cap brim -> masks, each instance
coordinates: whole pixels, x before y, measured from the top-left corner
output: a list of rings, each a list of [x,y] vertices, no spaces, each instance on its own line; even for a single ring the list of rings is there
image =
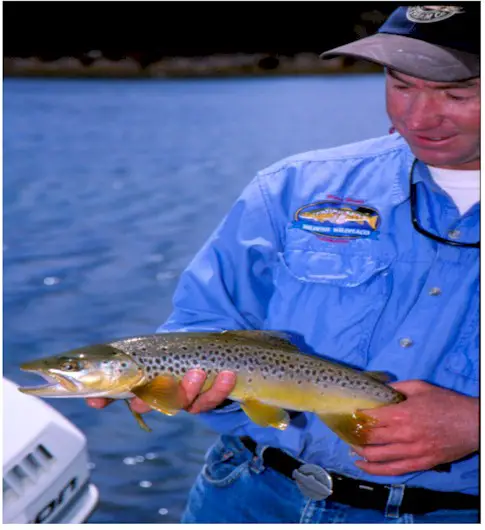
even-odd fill
[[[346,56],[369,61],[394,69],[405,74],[427,80],[441,82],[449,82],[465,80],[480,76],[480,59],[477,55],[431,44],[427,42],[409,37],[393,34],[379,33],[328,51],[321,54],[319,58],[328,59],[340,56]]]

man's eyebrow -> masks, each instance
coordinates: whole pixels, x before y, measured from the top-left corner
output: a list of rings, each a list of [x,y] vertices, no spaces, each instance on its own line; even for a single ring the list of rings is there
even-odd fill
[[[451,82],[436,84],[434,88],[443,90],[444,89],[461,89],[473,87],[477,86],[476,80],[471,79],[465,81],[455,82]],[[411,83],[406,80],[401,78],[397,72],[391,69],[386,70],[390,76],[396,80],[405,84],[410,85]]]

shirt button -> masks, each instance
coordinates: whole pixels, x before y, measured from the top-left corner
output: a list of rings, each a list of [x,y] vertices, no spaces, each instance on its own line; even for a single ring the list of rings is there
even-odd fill
[[[410,338],[401,338],[399,342],[401,347],[406,348],[412,346],[413,342]]]
[[[458,230],[452,230],[448,232],[448,234],[451,239],[455,239],[455,240],[459,238],[461,234],[462,233]]]
[[[432,287],[429,291],[429,295],[432,296],[436,296],[441,294],[442,292],[440,288],[438,287]]]

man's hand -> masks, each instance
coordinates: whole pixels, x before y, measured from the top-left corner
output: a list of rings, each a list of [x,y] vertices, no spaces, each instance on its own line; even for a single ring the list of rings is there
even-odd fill
[[[218,374],[211,388],[201,393],[202,388],[207,375],[201,370],[195,369],[187,372],[180,384],[182,391],[183,398],[185,403],[184,408],[187,412],[194,414],[211,410],[227,399],[233,388],[236,381],[236,375],[232,372],[224,371]],[[140,399],[136,397],[130,400],[131,409],[141,414],[153,410]],[[113,401],[112,399],[100,398],[89,398],[85,400],[89,406],[95,408],[104,408]]]
[[[368,443],[364,446],[353,446],[353,450],[366,460],[355,462],[358,467],[366,472],[376,475],[399,475],[412,472],[430,469],[439,464],[448,463],[466,456],[478,450],[479,444],[479,400],[417,380],[412,380],[391,384],[394,388],[407,396],[407,400],[400,403],[374,409],[366,409],[364,412],[375,419],[377,423],[368,430]]]

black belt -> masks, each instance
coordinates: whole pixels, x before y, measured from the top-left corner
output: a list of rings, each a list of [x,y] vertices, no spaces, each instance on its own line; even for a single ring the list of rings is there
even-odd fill
[[[328,483],[323,485],[323,492],[328,485],[328,500],[339,503],[359,508],[372,509],[385,512],[390,492],[390,486],[361,480],[354,479],[318,468],[331,478]],[[444,492],[415,487],[404,487],[403,498],[399,508],[400,513],[422,514],[442,509],[454,510],[479,509],[479,497],[472,495],[454,492]],[[267,446],[261,454],[264,465],[273,469],[287,477],[297,482],[295,472],[300,469],[304,471],[305,467],[316,468],[316,466],[309,466],[279,449]],[[240,438],[245,447],[255,454],[257,445],[255,441],[245,436]]]

